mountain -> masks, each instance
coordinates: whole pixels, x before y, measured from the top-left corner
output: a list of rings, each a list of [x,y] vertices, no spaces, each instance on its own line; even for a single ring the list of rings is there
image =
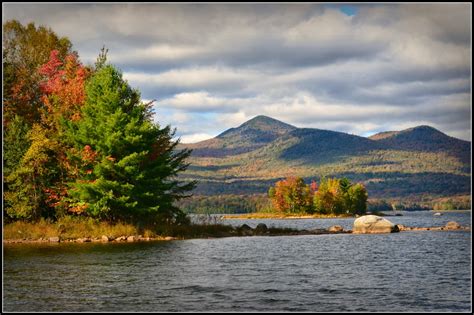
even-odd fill
[[[449,152],[449,154],[457,157],[465,163],[470,163],[470,154],[471,152],[470,143],[447,135],[432,127],[424,125],[397,132],[391,132],[391,134],[387,134],[383,137],[376,137],[372,136],[371,139],[376,141],[380,144],[387,148],[401,150],[432,152]]]
[[[193,155],[202,157],[206,156],[211,157],[220,157],[239,154],[252,151],[265,145],[271,142],[280,136],[298,128],[266,116],[260,115],[244,123],[238,127],[229,129],[218,135],[217,137],[194,144],[188,144],[187,147],[193,149]]]
[[[384,139],[388,137],[390,137],[398,133],[398,131],[384,131],[386,132],[381,132],[373,135],[369,137],[369,139],[374,140],[379,140]]]
[[[188,170],[182,175],[184,179],[199,180],[195,195],[244,194],[265,193],[270,185],[287,176],[300,176],[309,181],[313,179],[318,180],[323,176],[345,176],[352,180],[364,183],[369,191],[369,196],[377,198],[400,198],[415,197],[420,198],[453,196],[470,194],[471,150],[470,142],[451,137],[430,126],[420,126],[400,131],[391,131],[379,133],[368,138],[335,131],[311,128],[299,128],[266,116],[258,116],[237,127],[226,130],[215,138],[192,144],[181,144],[180,148],[188,148],[193,149]]]

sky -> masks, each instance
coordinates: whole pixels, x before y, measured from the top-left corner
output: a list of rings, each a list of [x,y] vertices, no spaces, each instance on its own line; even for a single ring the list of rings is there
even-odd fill
[[[308,3],[186,3],[114,3],[84,4],[50,3],[3,3],[3,21],[16,19],[25,24],[31,22],[49,27],[59,35],[69,37],[84,64],[93,64],[104,45],[108,50],[108,60],[119,68],[130,85],[140,91],[144,100],[155,100],[155,121],[163,126],[170,124],[184,143],[195,142],[213,137],[258,115],[266,115],[298,127],[326,129],[366,136],[382,131],[401,130],[420,125],[430,125],[454,137],[471,141],[471,39],[471,3],[366,4]]]

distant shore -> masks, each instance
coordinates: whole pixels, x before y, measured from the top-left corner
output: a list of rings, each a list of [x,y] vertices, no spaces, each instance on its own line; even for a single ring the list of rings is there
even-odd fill
[[[312,214],[314,215],[304,214],[299,215],[297,214],[291,214],[269,213],[244,213],[242,214],[231,214],[223,215],[219,218],[224,219],[322,219],[345,218],[353,218],[356,216],[350,215],[339,215],[329,214],[325,215],[321,214]]]

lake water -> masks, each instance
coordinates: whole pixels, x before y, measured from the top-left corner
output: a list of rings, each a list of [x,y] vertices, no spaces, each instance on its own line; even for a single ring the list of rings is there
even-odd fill
[[[469,312],[472,308],[471,231],[414,231],[389,234],[359,235],[348,234],[271,237],[238,237],[133,243],[75,243],[28,245],[4,245],[3,278],[3,311],[60,311],[64,312],[97,311],[197,311],[242,311],[306,311],[310,312],[367,311],[454,311]],[[402,217],[386,217],[393,222],[410,226],[441,226],[452,220],[471,227],[471,212],[446,212],[440,217],[433,216],[433,212],[404,212]],[[302,220],[227,220],[229,224],[239,225],[246,223],[252,226],[262,222],[268,225],[301,228],[326,228],[337,223],[351,230],[354,219],[306,219]]]

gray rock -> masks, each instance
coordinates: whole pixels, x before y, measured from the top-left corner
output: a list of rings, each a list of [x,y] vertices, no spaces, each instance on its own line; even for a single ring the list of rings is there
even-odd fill
[[[254,232],[252,228],[246,224],[243,224],[239,229],[240,233],[244,236],[249,236],[253,235],[253,231]]]
[[[136,240],[136,237],[132,235],[132,236],[127,237],[127,241],[131,242]]]
[[[445,226],[446,229],[449,230],[457,230],[461,228],[460,224],[454,221],[449,221]]]
[[[328,228],[329,233],[330,232],[341,232],[343,231],[343,227],[339,225],[335,225]]]
[[[354,221],[353,233],[359,234],[376,233],[386,233],[399,232],[399,227],[388,220],[379,216],[373,215],[366,215],[358,218]]]
[[[104,242],[109,242],[110,240],[110,238],[108,236],[104,235],[102,235],[101,240]]]
[[[268,227],[263,223],[259,223],[256,227],[255,229],[255,233],[258,234],[263,234],[267,233],[268,229]]]

